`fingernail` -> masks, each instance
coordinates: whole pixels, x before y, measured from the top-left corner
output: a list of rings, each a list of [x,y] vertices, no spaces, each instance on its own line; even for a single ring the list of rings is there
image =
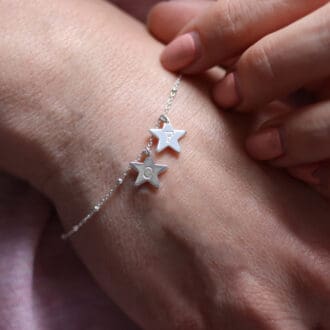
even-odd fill
[[[246,148],[248,153],[254,158],[258,160],[272,160],[281,156],[284,154],[284,151],[280,134],[279,129],[275,128],[266,128],[252,135],[247,139],[246,144]]]
[[[221,107],[225,109],[232,108],[239,105],[241,102],[241,95],[239,90],[238,81],[235,73],[229,73],[223,80],[216,84],[213,90],[213,96],[216,103]]]
[[[161,62],[165,68],[171,71],[177,71],[182,69],[193,63],[200,55],[200,43],[198,33],[194,32],[190,32],[179,36],[172,41],[164,50],[161,55]]]
[[[288,168],[289,173],[294,177],[309,184],[314,185],[319,185],[321,181],[319,177],[317,177],[317,173],[321,165],[317,164],[308,164],[310,165],[305,165],[292,168]]]

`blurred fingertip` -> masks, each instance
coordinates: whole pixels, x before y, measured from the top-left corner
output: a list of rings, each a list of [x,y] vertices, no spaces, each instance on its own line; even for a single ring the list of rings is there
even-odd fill
[[[284,155],[284,149],[279,129],[274,127],[270,127],[258,131],[248,137],[245,144],[246,150],[251,157],[257,160],[263,161],[274,160]]]
[[[195,41],[198,37],[195,32],[191,32],[179,36],[172,41],[164,50],[161,55],[161,62],[163,66],[167,69],[171,71],[176,71],[181,70],[185,68],[191,64],[198,58],[200,53],[199,51],[198,42]]]
[[[212,92],[215,103],[224,109],[231,109],[237,106],[241,103],[241,96],[239,90],[237,79],[236,75],[233,73],[229,73],[226,77],[215,85]]]

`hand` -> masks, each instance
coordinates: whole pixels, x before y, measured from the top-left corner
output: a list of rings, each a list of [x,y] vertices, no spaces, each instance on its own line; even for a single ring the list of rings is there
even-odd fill
[[[110,0],[108,1],[114,4],[132,16],[142,21],[146,21],[147,14],[151,7],[159,1],[157,0],[147,0],[141,1],[121,0]]]
[[[251,156],[259,160],[266,160],[276,166],[287,168],[292,175],[308,183],[325,195],[330,197],[330,169],[327,161],[330,157],[329,143],[330,139],[330,4],[326,1],[227,1],[222,0],[215,2],[195,1],[190,3],[177,1],[162,3],[154,7],[149,16],[149,27],[158,38],[165,42],[171,41],[179,31],[179,36],[166,47],[161,57],[163,65],[170,70],[179,70],[190,73],[198,73],[217,65],[227,67],[228,75],[213,87],[214,100],[223,108],[234,108],[239,111],[265,110],[265,105],[271,101],[288,96],[299,89],[304,88],[300,93],[308,96],[308,103],[296,107],[277,103],[279,112],[269,121],[264,123],[260,129],[247,140],[247,150]],[[287,108],[283,116],[282,107]]]
[[[303,329],[330,326],[329,240],[330,230],[329,218],[330,208],[321,198],[276,171],[260,168],[244,155],[239,146],[249,128],[248,121],[242,122],[238,116],[224,117],[210,101],[202,87],[213,82],[206,77],[199,83],[185,80],[170,114],[173,124],[188,131],[182,142],[182,152],[178,158],[166,152],[157,160],[169,165],[169,169],[161,178],[162,188],[156,193],[145,186],[137,190],[133,188],[134,177],[130,177],[100,214],[83,227],[73,239],[74,247],[98,283],[128,315],[146,329],[194,329],[198,330],[229,329]],[[1,25],[12,38],[1,37],[0,68],[0,120],[1,147],[0,167],[27,180],[46,194],[56,207],[64,225],[67,229],[95,203],[145,143],[146,134],[165,101],[174,78],[159,67],[157,60],[161,47],[145,33],[144,27],[102,1],[67,0],[32,2],[11,0],[9,4],[0,4]]]

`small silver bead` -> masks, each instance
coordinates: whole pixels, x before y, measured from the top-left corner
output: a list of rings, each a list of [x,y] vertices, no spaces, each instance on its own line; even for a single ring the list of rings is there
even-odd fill
[[[105,196],[101,198],[97,204],[90,209],[88,214],[75,225],[67,232],[62,235],[62,239],[67,239],[80,230],[81,227],[99,211],[112,195],[116,190],[124,181],[126,177],[131,171],[131,165],[119,176],[121,177],[116,180],[116,184],[107,192]],[[170,91],[170,94],[164,107],[163,113],[158,119],[156,125],[158,129],[162,127],[165,122],[166,124],[170,123],[169,119],[167,115],[172,107],[175,98],[178,91],[181,79],[181,76],[179,76],[176,81],[174,85]],[[137,157],[137,161],[141,161],[152,154],[152,151],[154,140],[151,136],[145,148]]]
[[[143,155],[148,156],[150,155],[150,150],[146,149],[145,148],[142,152]]]
[[[168,117],[166,115],[162,114],[159,118],[160,121],[166,123],[170,122],[169,121]]]

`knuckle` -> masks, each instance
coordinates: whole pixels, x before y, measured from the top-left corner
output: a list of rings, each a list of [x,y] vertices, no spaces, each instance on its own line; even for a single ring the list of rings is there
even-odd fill
[[[243,26],[242,21],[243,23],[243,15],[244,11],[240,2],[228,0],[223,1],[218,1],[215,10],[213,10],[212,15],[208,15],[211,19],[209,22],[210,26],[213,26],[217,28],[217,35],[223,35],[226,39],[230,37],[231,38],[236,35],[242,30]]]
[[[239,311],[243,310],[246,316],[247,320],[253,320],[253,325],[259,328],[272,330],[278,329],[278,324],[282,323],[288,319],[289,311],[286,311],[282,300],[281,300],[273,293],[273,289],[268,285],[251,273],[245,271],[240,273],[236,278],[234,285],[235,286],[234,293],[236,300],[239,300]]]
[[[220,9],[221,12],[224,25],[223,27],[227,29],[231,34],[235,34],[240,28],[241,16],[241,12],[240,8],[236,8],[239,6],[239,2],[235,2],[230,0],[225,0],[227,1],[221,2],[223,3]]]
[[[272,43],[268,40],[264,38],[246,51],[242,57],[240,64],[242,66],[255,77],[260,81],[273,81],[276,77],[276,72],[274,67],[272,58],[273,48]]]

